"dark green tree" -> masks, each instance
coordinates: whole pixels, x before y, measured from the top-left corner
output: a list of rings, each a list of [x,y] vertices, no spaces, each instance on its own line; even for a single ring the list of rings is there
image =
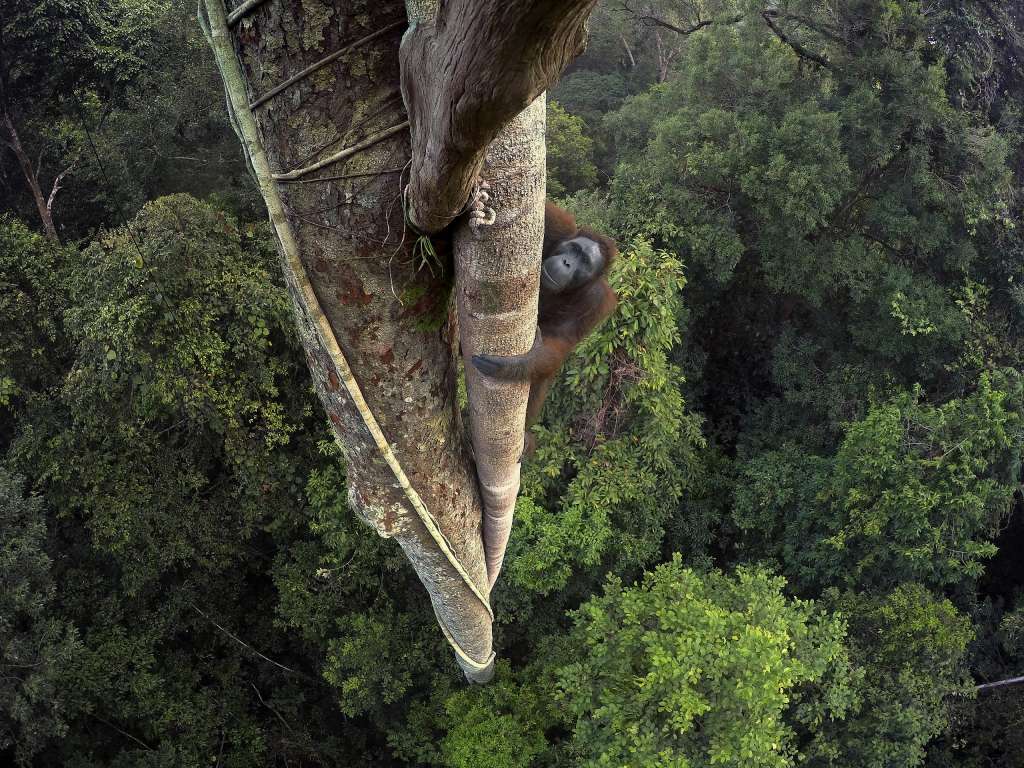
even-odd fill
[[[170,0],[91,0],[79,2],[13,0],[6,4],[0,23],[0,136],[16,162],[22,183],[29,193],[43,231],[51,240],[58,237],[53,211],[57,194],[69,181],[69,176],[83,159],[87,141],[84,122],[109,108],[128,83],[146,69],[156,23],[167,9]],[[5,197],[16,206],[19,196],[9,188]],[[51,94],[55,96],[41,99],[39,94]]]
[[[569,193],[595,186],[597,181],[597,170],[593,163],[593,141],[584,134],[582,120],[563,109],[557,102],[552,100],[547,102],[547,193],[549,197],[562,197]]]
[[[76,629],[55,611],[56,587],[51,573],[52,563],[47,553],[47,529],[41,497],[24,495],[24,478],[14,475],[0,465],[0,524],[4,532],[0,548],[0,754],[11,747],[19,765],[31,765],[31,758],[53,739],[64,736],[68,730],[66,704],[70,694],[64,687],[66,670],[77,662],[81,648]]]

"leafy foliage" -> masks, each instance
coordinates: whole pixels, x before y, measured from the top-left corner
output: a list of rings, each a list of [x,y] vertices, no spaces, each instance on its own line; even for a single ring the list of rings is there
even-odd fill
[[[832,604],[850,618],[851,659],[865,675],[858,687],[861,700],[859,714],[837,729],[830,723],[823,729],[838,745],[838,765],[861,765],[872,768],[894,765],[916,766],[924,763],[925,744],[945,730],[951,702],[970,694],[961,665],[972,634],[968,619],[947,600],[936,597],[920,584],[905,583],[883,598],[863,595],[830,596]]]
[[[441,745],[444,765],[453,768],[526,768],[537,764],[537,758],[548,749],[542,726],[545,717],[551,718],[550,704],[528,686],[517,686],[509,680],[509,669],[503,664],[501,679],[491,690],[466,689],[451,695],[445,702],[445,713],[450,724],[448,731]]]
[[[0,338],[0,435],[9,436],[16,416],[24,402],[34,393],[52,388],[68,356],[67,342],[59,319],[68,304],[57,274],[74,257],[72,251],[61,248],[32,232],[15,218],[0,218],[0,321],[5,331]]]
[[[168,570],[190,561],[226,564],[223,547],[207,537],[216,530],[235,530],[242,538],[263,512],[263,500],[271,494],[290,494],[299,477],[276,476],[280,460],[274,449],[287,443],[308,405],[300,400],[289,407],[275,399],[280,387],[296,375],[297,367],[270,354],[273,346],[290,344],[290,311],[284,294],[268,278],[273,258],[260,239],[249,241],[256,252],[242,250],[237,226],[223,214],[180,196],[153,201],[136,220],[134,230],[111,233],[82,253],[83,264],[69,283],[72,304],[63,321],[78,354],[56,401],[45,406],[51,431],[37,430],[16,451],[32,459],[38,476],[49,484],[49,497],[63,512],[83,514],[94,543],[120,559],[125,586],[131,593]],[[216,482],[209,472],[219,464],[236,480],[230,485]],[[222,509],[223,520],[211,515],[212,509]]]
[[[597,180],[597,170],[593,162],[593,141],[583,133],[583,121],[565,111],[555,100],[547,103],[547,191],[549,197],[561,197],[581,189],[594,186]]]
[[[12,475],[0,466],[0,520],[4,533],[0,551],[0,683],[0,749],[15,746],[14,754],[19,764],[29,764],[32,756],[43,748],[49,738],[66,734],[68,727],[62,711],[67,694],[62,688],[62,670],[75,661],[81,647],[75,628],[53,612],[55,586],[51,574],[52,563],[45,550],[47,533],[41,498],[23,496],[24,478]]]
[[[574,723],[573,747],[583,765],[734,766],[794,766],[798,748],[795,728],[842,717],[853,702],[850,667],[842,641],[845,629],[841,620],[818,613],[812,604],[786,600],[781,591],[785,581],[758,570],[740,570],[734,578],[713,572],[703,576],[684,568],[678,556],[645,576],[642,586],[624,590],[616,580],[609,581],[603,597],[593,599],[578,610],[575,638],[585,651],[580,661],[560,669],[562,694]]]
[[[801,453],[792,443],[760,454],[744,465],[733,515],[739,528],[756,534],[750,545],[753,553],[772,554],[785,569],[799,576],[801,584],[891,588],[909,580],[940,587],[982,574],[982,561],[997,551],[991,541],[1011,502],[1016,484],[1016,464],[1022,452],[1021,393],[1019,376],[1011,371],[992,376],[983,375],[974,394],[936,407],[922,403],[920,389],[872,407],[863,420],[850,424],[836,454],[830,459]]]
[[[309,696],[309,675],[293,670],[292,651],[273,622],[274,611],[250,613],[246,603],[277,604],[270,578],[278,548],[286,541],[308,548],[312,535],[302,511],[308,472],[326,470],[334,460],[317,452],[316,443],[325,435],[293,336],[287,295],[275,280],[276,260],[262,227],[240,227],[221,211],[182,195],[154,201],[141,212],[130,229],[107,233],[42,287],[57,285],[54,296],[40,292],[40,307],[68,306],[50,319],[68,344],[70,363],[19,411],[20,433],[10,451],[11,463],[29,473],[47,501],[47,544],[61,554],[50,570],[56,591],[35,577],[38,610],[49,604],[47,619],[78,628],[76,653],[45,649],[61,638],[36,619],[47,660],[33,693],[20,695],[37,711],[27,749],[47,748],[55,761],[70,765],[125,763],[198,764],[225,750],[232,765],[260,763],[280,755],[340,754],[342,741],[315,738],[288,725]],[[26,506],[15,493],[13,530],[26,525],[26,543],[41,549],[39,502]],[[11,275],[26,274],[38,250],[14,251]],[[267,732],[258,724],[264,711],[277,723]],[[13,724],[30,717],[25,704],[18,704]]]
[[[69,165],[55,209],[63,247],[32,233],[38,215],[13,152],[0,164],[0,377],[0,759],[42,766],[422,765],[427,766],[712,765],[1016,768],[1021,762],[1019,686],[973,692],[972,685],[1021,675],[1022,407],[1024,280],[1021,109],[1024,14],[1016,4],[899,0],[600,3],[588,48],[553,91],[549,109],[549,185],[586,224],[615,236],[624,252],[610,276],[620,308],[569,360],[545,407],[536,459],[527,465],[505,571],[494,592],[499,678],[487,688],[465,688],[402,552],[356,521],[348,508],[344,468],[309,385],[272,244],[224,112],[221,86],[184,0],[14,3],[1,21],[5,111],[15,122],[44,188]]]

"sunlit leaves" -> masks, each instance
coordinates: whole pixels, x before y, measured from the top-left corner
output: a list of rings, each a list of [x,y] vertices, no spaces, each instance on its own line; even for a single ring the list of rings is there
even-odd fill
[[[625,590],[615,579],[609,582],[602,597],[592,599],[577,612],[574,638],[581,646],[580,660],[560,668],[560,689],[574,729],[572,748],[584,766],[755,766],[779,768],[796,764],[798,749],[795,730],[802,720],[842,717],[854,701],[842,621],[818,612],[811,604],[788,600],[782,593],[783,581],[758,570],[742,570],[733,578],[714,572],[701,575],[683,568],[678,557],[645,576],[642,584]]]
[[[679,341],[680,291],[685,283],[679,259],[664,251],[657,251],[640,239],[622,254],[609,279],[619,296],[619,308],[605,324],[581,344],[576,355],[566,362],[564,380],[554,391],[547,407],[550,415],[537,457],[524,483],[530,497],[520,500],[508,571],[511,580],[532,592],[546,594],[563,586],[571,573],[582,565],[593,572],[609,557],[615,569],[635,569],[652,560],[661,544],[664,523],[689,480],[687,455],[702,441],[697,420],[685,411],[679,370],[668,358]],[[563,472],[571,472],[571,479],[564,483]]]

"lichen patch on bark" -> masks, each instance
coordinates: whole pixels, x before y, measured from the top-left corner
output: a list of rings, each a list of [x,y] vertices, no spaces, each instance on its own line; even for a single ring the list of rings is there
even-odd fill
[[[324,31],[329,23],[334,10],[318,0],[302,0],[303,20],[303,49],[321,51],[324,39]]]

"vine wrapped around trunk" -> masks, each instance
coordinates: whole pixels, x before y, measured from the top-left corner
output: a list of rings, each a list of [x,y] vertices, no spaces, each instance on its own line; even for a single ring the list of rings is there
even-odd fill
[[[447,290],[443,283],[416,271],[403,230],[397,175],[386,170],[402,166],[408,157],[407,135],[399,131],[291,184],[273,178],[336,153],[337,144],[360,144],[348,137],[378,134],[405,119],[400,100],[396,98],[398,33],[373,39],[356,57],[339,57],[336,66],[347,72],[357,68],[364,81],[362,89],[332,89],[327,93],[314,77],[303,79],[257,112],[247,106],[256,99],[250,83],[281,80],[321,59],[325,48],[341,48],[343,38],[365,38],[359,23],[385,27],[403,12],[400,3],[376,5],[343,33],[320,25],[321,39],[311,36],[305,9],[269,2],[235,28],[240,37],[252,40],[239,61],[221,0],[205,0],[213,45],[236,124],[277,233],[286,279],[313,379],[345,457],[351,507],[381,535],[397,539],[426,587],[439,623],[468,679],[484,683],[493,675],[492,625],[480,531],[480,504],[472,469],[463,446],[454,397],[456,367],[446,325]],[[303,42],[289,48],[290,32]]]
[[[457,325],[448,321],[449,286],[440,275],[418,268],[402,213],[405,179],[412,222],[426,232],[446,227],[465,205],[491,139],[551,82],[582,45],[582,24],[594,0],[448,2],[442,7],[410,3],[413,24],[403,40],[399,75],[399,36],[406,18],[402,2],[355,0],[341,8],[315,0],[240,3],[229,19],[223,0],[202,0],[234,123],[271,216],[313,381],[346,459],[350,506],[381,535],[397,539],[428,592],[439,624],[468,680],[485,683],[493,675],[492,618],[481,528],[481,499],[455,404]],[[490,231],[455,236],[460,290],[475,283],[487,288],[488,307],[472,309],[477,298],[465,295],[467,344],[472,350],[487,331],[490,354],[508,354],[526,349],[534,333],[543,201],[543,120],[533,120],[528,136],[513,126],[499,144],[494,168],[506,168],[494,191],[507,205]],[[486,407],[473,404],[474,434],[485,435],[499,420],[507,438],[501,445],[481,440],[477,458],[486,491],[510,511],[517,492],[525,387],[503,384]],[[432,113],[403,106],[402,95],[429,95]],[[484,385],[471,378],[472,399],[479,400]],[[449,212],[435,216],[425,198]],[[505,320],[493,311],[503,301]]]

